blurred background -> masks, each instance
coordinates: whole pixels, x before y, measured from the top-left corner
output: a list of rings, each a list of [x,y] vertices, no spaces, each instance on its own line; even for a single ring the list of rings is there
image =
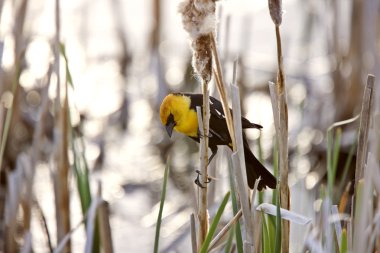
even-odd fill
[[[165,166],[170,155],[170,172],[161,233],[160,248],[162,252],[190,252],[189,215],[193,212],[196,195],[194,181],[199,164],[198,145],[175,133],[170,140],[159,119],[159,105],[169,91],[201,92],[191,66],[191,50],[177,10],[179,0],[106,0],[85,1],[1,0],[0,5],[0,169],[0,251],[49,252],[71,231],[69,244],[72,252],[83,252],[88,242],[86,228],[82,221],[92,213],[86,211],[96,199],[108,202],[107,214],[115,252],[151,252]],[[289,0],[283,2],[284,15],[281,30],[289,109],[289,138],[291,209],[313,219],[320,206],[319,194],[326,182],[326,129],[335,122],[351,118],[360,112],[364,84],[369,73],[380,77],[380,2],[376,0]],[[274,128],[268,81],[276,81],[277,59],[275,32],[266,1],[238,0],[218,1],[217,39],[226,83],[232,82],[232,62],[238,58],[238,81],[241,93],[243,114],[251,121],[263,125],[263,130],[247,130],[252,150],[263,159],[269,170],[273,167]],[[210,214],[228,189],[228,150],[222,149],[211,165],[211,175],[217,179],[210,184]],[[344,127],[336,187],[339,195],[352,179],[354,169],[343,170],[348,155],[356,140],[356,123]],[[298,249],[296,238],[303,238],[305,227],[291,226],[291,248]],[[375,111],[379,109],[379,98],[375,96]],[[211,82],[210,93],[216,95],[215,87]],[[270,198],[270,190],[264,196]]]

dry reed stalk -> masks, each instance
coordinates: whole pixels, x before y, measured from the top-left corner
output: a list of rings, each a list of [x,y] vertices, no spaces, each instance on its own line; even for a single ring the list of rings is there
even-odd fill
[[[70,197],[68,177],[69,175],[68,144],[68,109],[67,86],[67,82],[65,86],[66,88],[64,102],[59,114],[59,118],[57,124],[56,142],[57,148],[56,152],[57,170],[54,174],[55,176],[54,184],[56,200],[56,214],[57,230],[58,242],[70,231]],[[70,245],[68,244],[64,252],[70,252]]]
[[[104,253],[110,253],[114,252],[112,242],[112,237],[109,219],[110,218],[108,201],[107,203],[105,200],[101,199],[101,200],[98,206],[97,215],[99,226],[100,239]],[[101,198],[101,194],[99,194],[99,198]]]
[[[361,249],[367,248],[366,253],[377,252],[378,248],[375,249],[375,242],[378,238],[380,234],[380,209],[373,200],[372,197],[374,194],[374,189],[373,185],[374,179],[374,173],[379,171],[378,157],[375,157],[370,151],[368,155],[368,160],[365,172],[364,178],[365,182],[369,181],[371,183],[365,185],[364,194],[364,207],[365,215],[359,215],[355,218],[360,220],[361,224],[364,228],[364,233],[360,236],[362,241],[362,245],[357,245]],[[356,245],[354,244],[354,250]]]
[[[368,75],[367,79],[367,83],[364,92],[360,117],[359,131],[358,138],[357,155],[357,159],[355,173],[355,177],[354,194],[353,199],[351,205],[351,216],[354,222],[351,224],[352,228],[351,234],[355,240],[352,241],[351,244],[354,250],[364,243],[361,234],[364,228],[362,223],[358,221],[361,217],[357,216],[357,210],[361,210],[360,206],[356,206],[359,182],[363,179],[363,176],[368,173],[364,171],[365,163],[367,159],[368,141],[368,135],[370,123],[371,115],[371,109],[373,101],[373,92],[375,77],[372,75]],[[367,189],[372,182],[366,182],[365,192],[367,193]],[[360,205],[362,204],[366,205],[361,199]],[[358,241],[355,236],[359,236]]]
[[[279,123],[276,127],[276,132],[279,148],[279,154],[280,196],[280,200],[281,208],[289,210],[290,208],[290,202],[288,182],[288,117],[287,100],[285,80],[285,75],[284,71],[282,50],[280,28],[282,21],[282,0],[268,0],[270,15],[275,26],[276,36],[277,54],[278,68],[275,95],[274,97],[271,93],[272,102],[278,109],[278,113],[273,116],[278,119],[277,122]],[[289,252],[289,222],[285,221],[282,221],[282,233],[281,248],[283,253]]]
[[[279,158],[280,178],[280,197],[281,207],[285,209],[290,209],[290,200],[288,182],[288,120],[287,99],[285,93],[280,93],[279,95],[280,119],[280,131],[279,152],[280,160]],[[283,220],[282,225],[282,252],[289,252],[289,223]]]
[[[269,82],[270,93],[271,95],[272,106],[274,117],[274,121],[279,150],[279,158],[280,194],[280,198],[281,208],[289,210],[289,189],[287,184],[288,170],[288,136],[287,111],[286,96],[284,93],[280,94],[278,92],[279,90],[273,82]],[[289,223],[286,221],[282,221],[282,247],[283,252],[288,252],[289,244]]]
[[[368,214],[369,209],[373,207],[371,201],[369,201],[370,197],[371,180],[368,180],[367,174],[367,168],[365,174],[366,174],[365,178],[360,179],[358,182],[355,194],[355,216],[353,219],[353,252],[366,252],[367,244],[367,240],[369,236],[368,232],[371,231],[366,229],[370,218]],[[366,185],[370,185],[369,187]]]
[[[359,252],[357,251],[367,249],[367,253],[372,251],[369,247],[369,237],[368,232],[370,233],[374,231],[368,231],[367,227],[371,224],[369,222],[373,217],[373,201],[371,201],[371,196],[373,193],[373,178],[375,174],[374,170],[378,169],[378,165],[377,158],[373,158],[373,154],[368,152],[368,137],[370,125],[372,118],[372,108],[374,93],[374,87],[375,77],[372,75],[368,75],[367,82],[364,92],[360,120],[357,155],[357,160],[355,174],[355,193],[354,200],[355,198],[354,208],[351,210],[353,214],[354,224],[353,234],[355,239],[353,242],[353,248],[354,252]]]
[[[201,163],[200,167],[201,179],[201,184],[204,185],[208,180],[208,175],[207,171],[208,163],[208,144],[209,122],[210,113],[209,108],[209,104],[208,83],[210,82],[212,75],[212,58],[210,36],[215,29],[215,10],[216,6],[214,1],[210,0],[184,0],[179,6],[179,11],[182,15],[182,21],[184,29],[188,32],[190,36],[192,52],[193,52],[192,63],[193,68],[196,74],[200,77],[202,86],[203,98],[203,108],[202,113],[203,119],[199,117],[200,113],[198,111],[198,119],[201,131],[200,155]],[[200,249],[206,236],[208,228],[207,193],[207,187],[202,187],[198,189],[200,193],[198,208],[199,231],[198,234],[198,250]]]
[[[208,153],[209,139],[208,141],[209,129],[210,110],[208,84],[209,80],[205,79],[202,75],[202,81],[203,103],[203,112],[202,119],[203,135],[202,141],[203,147],[203,153],[201,153],[201,161],[203,161],[203,165],[201,166],[201,172],[202,184],[206,184],[208,181],[208,163],[209,165]],[[200,222],[205,225],[200,229],[199,238],[199,246],[201,247],[202,244],[207,235],[209,224],[207,206],[208,201],[207,196],[207,187],[197,189],[201,192],[200,208],[198,213]],[[211,75],[211,69],[208,73]]]
[[[210,35],[211,39],[212,47],[211,47],[213,55],[216,68],[213,70],[218,91],[220,95],[221,101],[223,107],[224,113],[226,117],[226,121],[229,132],[231,139],[233,149],[234,153],[237,150],[236,147],[235,133],[234,126],[231,113],[229,109],[227,97],[228,97],[228,95],[225,87],[226,87],[223,77],[222,70],[219,58],[219,54],[217,48],[215,39],[213,35]]]
[[[371,112],[373,93],[375,78],[373,75],[368,75],[367,79],[367,83],[365,88],[364,93],[362,104],[362,108],[361,112],[359,130],[358,140],[357,157],[356,161],[355,180],[355,190],[358,181],[364,176],[364,167],[366,160],[367,156],[368,142],[368,135],[370,122]]]
[[[253,219],[249,199],[249,192],[246,175],[246,169],[244,155],[244,151],[242,134],[241,117],[239,90],[236,84],[236,77],[234,83],[231,88],[232,92],[232,102],[234,114],[233,120],[235,132],[235,136],[237,151],[233,153],[232,157],[234,172],[235,170],[235,176],[237,183],[238,192],[240,197],[241,208],[243,209],[244,222],[245,228],[245,239],[244,248],[245,252],[254,252],[254,232]]]
[[[253,230],[253,234],[254,248],[254,252],[257,253],[261,252],[261,240],[260,240],[262,233],[262,215],[256,210],[255,201],[256,194],[258,185],[261,180],[260,176],[255,182],[251,198],[251,208],[252,220],[251,224],[253,225],[254,223]]]
[[[247,188],[244,184],[240,182],[243,176],[240,169],[240,168],[244,167],[240,163],[239,151],[232,154],[232,162],[235,173],[235,179],[237,179],[237,188],[239,196],[240,203],[242,207],[243,213],[245,230],[244,247],[244,252],[254,252],[253,228],[252,215],[250,210],[248,193]]]
[[[209,220],[207,208],[207,186],[197,187],[198,193],[198,211],[197,215],[199,223],[198,238],[198,251],[203,243],[207,234],[209,226]],[[200,171],[201,185],[206,184],[208,175],[207,173],[208,161],[208,137],[206,137],[205,130],[208,131],[208,124],[205,125],[202,112],[203,110],[203,113],[207,112],[205,109],[201,110],[201,108],[197,106],[197,113],[199,125],[202,126],[199,130],[200,131],[200,135],[205,137],[200,139]],[[208,92],[206,89],[206,96],[203,98],[208,98]],[[206,119],[209,119],[209,114],[206,113]],[[210,104],[207,101],[206,104]]]
[[[197,241],[196,232],[195,219],[195,215],[192,213],[190,216],[190,221],[191,235],[192,251],[193,253],[197,253]]]
[[[150,45],[152,52],[158,50],[160,36],[161,16],[161,1],[159,0],[153,0],[152,12],[153,20],[153,28],[150,37]]]
[[[242,215],[242,210],[240,209],[236,214],[220,231],[213,239],[210,244],[209,249],[209,251],[211,251],[222,243],[224,238],[226,238],[226,236],[229,231],[236,223],[240,218]]]
[[[237,85],[237,60],[235,60],[233,67],[233,79],[231,87],[231,91],[232,109],[234,113],[234,117],[232,118],[233,122],[233,127],[235,136],[234,137],[236,146],[234,151],[237,152],[239,156],[240,166],[239,168],[234,168],[240,170],[240,174],[239,178],[236,178],[238,183],[244,185],[244,192],[249,193],[246,172],[246,166],[244,156],[244,150],[243,137],[242,135],[243,131],[241,123],[241,112],[239,87]],[[250,200],[248,195],[243,197],[246,200]],[[249,208],[249,205],[245,207]],[[250,203],[245,201],[243,202]]]
[[[109,207],[109,203],[103,200],[102,201],[99,205],[98,210],[98,220],[99,224],[100,240],[101,240],[103,249],[105,253],[111,253],[113,252],[112,237],[109,219],[110,218]]]
[[[25,49],[25,45],[24,28],[26,13],[28,6],[29,0],[22,0],[19,4],[16,12],[15,23],[13,29],[13,33],[15,44],[14,50],[15,56],[15,70],[20,67],[20,63],[21,57]]]
[[[70,198],[68,177],[69,173],[68,146],[68,137],[69,139],[68,130],[69,123],[68,114],[68,84],[66,80],[65,81],[63,89],[64,93],[63,104],[61,102],[62,96],[61,92],[62,86],[61,87],[60,62],[60,0],[55,0],[55,24],[54,53],[54,70],[57,77],[57,84],[55,106],[55,114],[58,118],[55,124],[56,124],[55,142],[56,148],[55,156],[57,169],[54,175],[54,184],[56,208],[57,236],[57,241],[61,241],[70,231]],[[63,252],[70,252],[71,247],[69,241],[65,247]]]
[[[254,217],[255,217],[254,236],[254,241],[255,253],[260,253],[262,248],[262,215],[260,211],[255,211]]]
[[[53,49],[54,57],[54,67],[57,78],[56,102],[55,107],[55,111],[56,115],[59,115],[59,111],[61,107],[61,89],[60,68],[60,0],[55,0],[55,33]]]

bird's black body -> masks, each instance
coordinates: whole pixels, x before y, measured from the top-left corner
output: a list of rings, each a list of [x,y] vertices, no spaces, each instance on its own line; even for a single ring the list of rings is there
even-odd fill
[[[210,110],[209,137],[209,147],[212,151],[212,155],[210,158],[210,162],[216,153],[219,145],[226,145],[231,148],[231,141],[222,105],[220,101],[210,96]],[[258,187],[259,191],[267,186],[273,189],[276,189],[276,178],[259,162],[250,149],[247,139],[244,133],[243,134],[244,152],[248,184],[251,189],[254,187],[255,180],[261,176],[261,180]],[[191,98],[190,108],[196,111],[196,107],[203,105],[203,94],[180,93],[180,94]],[[263,126],[252,123],[246,118],[242,117],[242,129],[251,128],[261,129]],[[200,136],[198,133],[198,137],[189,137],[198,142],[200,141]]]

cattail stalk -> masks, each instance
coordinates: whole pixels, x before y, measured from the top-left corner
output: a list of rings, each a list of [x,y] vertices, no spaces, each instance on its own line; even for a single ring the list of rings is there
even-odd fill
[[[288,115],[286,91],[285,79],[282,50],[280,28],[282,21],[282,0],[268,0],[269,9],[270,15],[275,26],[277,51],[278,70],[277,75],[276,88],[270,90],[276,94],[271,94],[272,102],[272,106],[278,108],[273,110],[274,114],[275,122],[277,122],[276,131],[277,139],[279,147],[279,162],[280,200],[281,208],[289,210],[290,208],[290,202],[288,182]],[[283,220],[281,225],[282,231],[281,249],[283,253],[289,252],[289,222]]]
[[[203,99],[202,117],[200,117],[200,113],[198,111],[198,119],[201,136],[200,151],[200,157],[201,161],[200,170],[200,183],[202,187],[199,188],[198,211],[199,228],[198,237],[198,251],[204,242],[208,229],[207,193],[207,188],[206,184],[208,180],[208,174],[207,170],[208,164],[208,144],[209,122],[210,113],[209,108],[209,102],[208,83],[210,82],[212,75],[212,57],[210,35],[215,29],[215,2],[212,0],[184,0],[179,7],[179,11],[182,15],[182,21],[184,29],[189,33],[190,37],[192,51],[193,55],[192,60],[192,65],[195,72],[199,78],[202,85]]]
[[[63,105],[61,101],[62,96],[61,92],[60,57],[60,53],[59,49],[60,45],[60,0],[55,0],[55,27],[56,29],[54,51],[55,63],[55,72],[57,76],[57,90],[55,104],[55,112],[58,117],[58,121],[56,122],[55,145],[55,156],[57,163],[56,173],[54,175],[54,181],[56,208],[57,236],[57,241],[61,241],[64,236],[70,231],[70,198],[68,177],[69,173],[68,142],[68,128],[69,124],[68,113],[68,85],[66,81],[63,88],[64,96]],[[69,252],[71,247],[69,242],[65,247],[64,252]]]
[[[200,181],[201,187],[198,187],[198,218],[199,222],[198,241],[198,249],[200,249],[206,237],[208,231],[209,225],[208,213],[207,208],[207,188],[206,183],[208,180],[207,167],[208,169],[208,146],[209,114],[209,105],[208,101],[209,95],[207,88],[207,84],[203,84],[204,93],[203,96],[203,100],[204,106],[202,112],[199,107],[197,108],[198,114],[198,121],[200,126],[200,133],[202,137],[200,141]]]

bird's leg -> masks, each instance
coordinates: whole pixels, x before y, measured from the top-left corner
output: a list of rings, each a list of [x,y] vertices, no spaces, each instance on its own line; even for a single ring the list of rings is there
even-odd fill
[[[210,131],[208,135],[201,134],[198,128],[198,134],[199,138],[204,138],[202,137],[207,136],[209,138],[213,137],[212,133]]]
[[[202,185],[200,181],[200,178],[199,178],[201,174],[199,170],[196,170],[197,176],[194,182],[195,184],[202,188],[204,188],[206,187]]]
[[[210,148],[212,152],[212,153],[208,160],[208,165],[209,165],[214,157],[217,153],[217,146],[213,147],[210,147]],[[200,176],[201,174],[199,170],[196,170],[197,176],[194,182],[197,185],[202,188],[205,188],[200,181]],[[211,182],[212,180],[211,178],[207,176],[207,178],[205,182],[203,183],[207,183],[206,184]]]
[[[197,176],[194,182],[195,184],[202,188],[206,188],[207,187],[203,186],[201,182],[200,183],[200,178],[199,178],[201,174],[202,173],[198,170],[196,170]],[[213,180],[209,177],[207,177],[205,184],[206,182],[206,184],[211,182]]]

